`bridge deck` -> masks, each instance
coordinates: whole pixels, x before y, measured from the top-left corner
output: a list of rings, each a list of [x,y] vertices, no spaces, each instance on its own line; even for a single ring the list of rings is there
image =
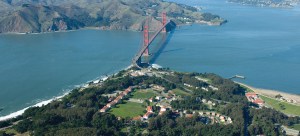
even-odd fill
[[[161,31],[170,23],[170,19],[166,24],[161,26],[150,39],[149,42],[150,43],[146,46],[143,46],[142,44],[142,48],[134,58],[133,61],[133,63],[137,64],[137,62],[143,54],[145,51],[150,45]]]

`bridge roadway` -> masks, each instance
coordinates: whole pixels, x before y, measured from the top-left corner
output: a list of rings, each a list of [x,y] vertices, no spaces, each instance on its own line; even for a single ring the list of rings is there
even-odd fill
[[[168,22],[160,27],[151,38],[150,37],[149,44],[147,46],[143,46],[142,44],[142,48],[134,58],[133,60],[133,64],[137,65],[137,67],[139,63],[138,62],[145,51],[151,44],[160,32],[172,21],[168,20]]]

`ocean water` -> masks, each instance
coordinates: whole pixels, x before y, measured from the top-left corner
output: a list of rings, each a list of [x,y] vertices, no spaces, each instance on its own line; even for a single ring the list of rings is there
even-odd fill
[[[164,51],[160,56],[156,63],[166,67],[181,71],[211,72],[219,74],[226,78],[228,78],[236,74],[245,76],[247,80],[238,80],[256,87],[283,91],[291,93],[300,94],[300,22],[300,7],[298,6],[293,9],[287,9],[265,8],[248,6],[244,6],[237,4],[229,3],[224,0],[191,0],[187,1],[179,0],[171,0],[177,2],[181,2],[193,6],[202,5],[204,11],[215,13],[228,20],[228,23],[220,27],[216,27],[201,25],[196,25],[181,27],[176,30]]]
[[[299,94],[300,90],[299,84],[300,80],[300,8],[288,9],[261,8],[228,3],[224,0],[191,0],[187,1],[179,0],[172,1],[185,3],[194,6],[199,5],[203,7],[203,11],[217,14],[228,20],[227,24],[220,26],[209,26],[203,25],[181,26],[177,28],[173,34],[169,34],[170,40],[162,52],[158,57],[154,63],[177,70],[191,72],[213,72],[227,78],[237,74],[246,76],[246,80],[240,80],[240,81],[256,87],[270,89]],[[53,33],[33,35],[0,35],[0,110],[0,116],[6,115],[37,103],[63,94],[76,86],[104,75],[108,75],[116,72],[129,66],[133,57],[140,47],[142,40],[142,34],[137,32],[117,31],[81,30],[72,32],[58,33]]]
[[[141,37],[140,33],[135,32],[115,31],[81,30],[80,31],[31,35],[0,35],[0,107],[4,110],[0,113],[0,117],[45,100],[62,95],[76,86],[101,76],[109,75],[114,73],[129,66],[134,55],[138,50]]]

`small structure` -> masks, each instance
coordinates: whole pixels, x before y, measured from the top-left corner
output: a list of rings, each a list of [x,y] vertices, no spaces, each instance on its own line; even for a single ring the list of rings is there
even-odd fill
[[[153,99],[152,96],[149,100],[149,102],[153,102]]]
[[[190,87],[194,87],[192,85],[185,83],[184,82],[184,86]]]
[[[165,88],[161,86],[157,85],[152,85],[152,87],[154,90],[163,91]]]
[[[147,113],[143,115],[143,119],[148,120],[146,119],[150,119],[149,118],[153,113],[153,111],[152,106],[147,106]]]
[[[162,97],[160,96],[156,96],[155,99],[159,101],[160,101]]]
[[[202,90],[209,91],[208,88],[202,87],[201,88]]]
[[[161,115],[167,110],[165,106],[161,106],[160,110],[159,115]]]
[[[150,118],[149,117],[154,113],[150,112],[146,112],[148,113],[144,114],[143,118],[146,120]]]
[[[212,117],[213,116],[216,116],[216,113],[215,112],[211,112]]]
[[[252,102],[261,106],[263,106],[264,102],[262,99],[258,98],[256,99]]]
[[[225,122],[225,117],[224,116],[220,116],[220,120],[221,122]]]
[[[248,100],[249,101],[256,104],[260,106],[263,106],[264,105],[264,101],[263,100],[259,98],[257,94],[253,92],[249,92],[251,93],[247,93],[245,94]]]
[[[232,123],[232,120],[229,116],[227,119],[228,123]]]
[[[188,118],[192,118],[193,116],[193,114],[186,114],[187,119]]]
[[[147,112],[153,112],[152,106],[147,106]]]
[[[218,91],[219,89],[218,88],[211,85],[209,85],[209,89],[210,88],[214,91]]]
[[[109,103],[106,105],[106,106],[110,108],[114,106],[116,103],[117,102],[113,101]]]
[[[255,99],[258,98],[257,94],[253,92],[250,92],[245,94],[248,99],[251,98]]]
[[[105,112],[110,108],[106,106],[105,106],[99,111],[103,113]]]
[[[112,102],[118,103],[122,100],[120,99],[122,98],[118,97]]]

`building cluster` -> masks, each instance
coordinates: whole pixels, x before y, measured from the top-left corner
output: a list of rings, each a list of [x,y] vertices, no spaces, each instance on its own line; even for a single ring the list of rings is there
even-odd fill
[[[151,70],[147,69],[142,69],[144,70],[131,70],[129,71],[129,75],[133,77],[144,76],[153,76],[153,72],[152,74]]]
[[[143,119],[148,120],[146,119],[150,119],[149,118],[153,113],[153,111],[152,106],[147,106],[147,112],[143,115]]]
[[[155,90],[162,91],[166,88],[163,87],[158,85],[151,84],[150,87]]]
[[[292,99],[285,98],[282,96],[278,97],[277,98],[277,99],[285,102],[292,103],[297,103],[297,101]]]
[[[260,98],[259,98],[257,94],[253,92],[250,92],[245,94],[248,100],[249,101],[258,105],[261,107],[264,106],[264,101]]]
[[[107,106],[105,106],[99,111],[101,112],[105,112],[109,109],[114,106],[118,103],[126,96],[132,91],[132,87],[127,88],[125,91],[124,91],[119,94],[118,97],[117,96],[114,100],[110,100],[110,102],[105,105]]]
[[[207,86],[209,87],[201,87],[202,90],[209,91],[209,89],[213,90],[214,91],[218,91],[219,89],[218,88],[211,85]]]
[[[202,99],[202,101],[201,99],[202,103],[214,106],[216,105],[216,103],[210,100]]]
[[[220,114],[215,112],[210,112],[198,111],[194,111],[191,113],[187,113],[186,109],[185,111],[184,109],[183,114],[182,112],[180,116],[184,116],[185,114],[185,117],[190,118],[192,118],[197,112],[198,114],[198,116],[203,118],[207,118],[212,121],[210,122],[212,123],[218,123],[229,124],[233,123],[233,122],[231,118]]]
[[[232,123],[232,119],[231,118],[220,114],[215,112],[199,112],[200,117],[201,116],[205,116],[208,117],[213,120],[214,120],[215,123],[219,123],[222,122],[220,123],[230,124]]]

